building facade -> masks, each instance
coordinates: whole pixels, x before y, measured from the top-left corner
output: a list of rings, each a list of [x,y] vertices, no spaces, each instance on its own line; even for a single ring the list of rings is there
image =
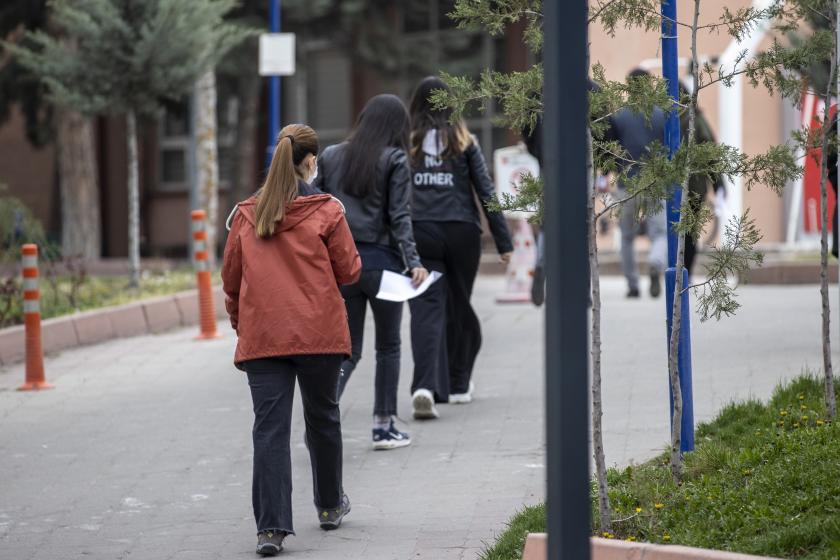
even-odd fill
[[[483,70],[525,70],[534,60],[523,43],[521,27],[513,26],[500,38],[479,31],[457,29],[446,14],[453,9],[454,0],[390,0],[377,3],[377,22],[362,22],[340,34],[323,25],[286,25],[284,31],[297,33],[297,74],[282,79],[282,123],[305,122],[317,129],[323,146],[344,140],[364,102],[378,93],[395,93],[407,101],[418,79],[441,71],[478,78]],[[182,257],[188,256],[191,171],[191,101],[187,99],[164,108],[156,119],[147,119],[141,125],[140,162],[143,256]],[[267,139],[266,83],[261,79],[257,101],[250,107],[257,125],[243,132],[243,108],[248,109],[240,84],[221,68],[218,74],[218,136],[221,188],[218,222],[220,226],[232,205],[258,188],[264,168]],[[21,117],[16,115],[0,129],[0,180],[10,194],[23,200],[41,221],[53,239],[61,235],[61,218],[55,147],[33,148],[25,139]],[[791,130],[802,122],[803,112],[760,88],[745,87],[736,99],[720,85],[702,91],[699,102],[715,133],[720,134],[729,113],[721,110],[723,103],[739,112],[742,123],[741,148],[751,155],[788,140]],[[96,131],[104,257],[124,257],[127,253],[126,141],[123,117],[101,117],[96,120]],[[781,197],[764,188],[738,189],[743,208],[749,208],[764,234],[764,244],[811,243],[817,238],[808,218],[815,210],[806,190],[794,185]],[[590,30],[591,62],[604,65],[608,79],[621,79],[638,65],[659,73],[659,32],[618,29],[613,38],[594,24]],[[518,139],[511,132],[494,124],[495,104],[488,103],[467,120],[489,160],[493,150],[513,143]],[[698,41],[701,60],[716,62],[734,47],[727,33],[702,33]],[[732,9],[749,5],[748,0],[709,0],[702,5],[701,24],[717,21],[725,5]],[[690,44],[686,28],[680,28],[679,50],[684,74]],[[688,0],[678,0],[678,12],[685,18],[694,4]],[[607,234],[600,239],[606,248],[615,247],[613,236]],[[772,38],[769,33],[762,36],[758,48],[768,47]],[[242,146],[249,140],[256,148],[243,157]],[[377,25],[384,29],[370,33]]]
[[[453,9],[453,0],[410,2],[394,1],[382,3],[387,30],[387,53],[359,53],[365,46],[351,36],[350,40],[335,40],[306,28],[297,34],[296,75],[281,79],[282,123],[305,122],[317,130],[323,147],[344,140],[361,108],[372,95],[394,92],[408,102],[414,86],[422,77],[442,71],[476,77],[485,69],[524,70],[530,61],[518,27],[511,28],[504,36],[495,38],[478,31],[458,30],[446,14]],[[184,257],[188,256],[190,195],[192,160],[192,116],[190,98],[168,106],[154,119],[143,120],[140,128],[141,238],[144,257]],[[221,69],[217,75],[218,101],[217,111],[220,176],[220,210],[217,218],[220,228],[233,204],[259,187],[264,169],[267,140],[267,80],[261,80],[256,122],[251,138],[257,147],[254,154],[244,162],[239,149],[242,142],[241,111],[242,96],[235,80]],[[6,184],[8,194],[20,198],[35,214],[52,238],[57,239],[62,228],[54,144],[36,150],[26,142],[21,115],[15,115],[0,131],[0,184]],[[126,142],[124,117],[98,117],[95,124],[103,233],[102,256],[106,258],[127,256]],[[467,121],[489,159],[493,149],[517,141],[510,132],[493,124],[494,108],[490,103]],[[284,33],[298,31],[292,24],[283,29]],[[241,174],[240,165],[250,170]]]

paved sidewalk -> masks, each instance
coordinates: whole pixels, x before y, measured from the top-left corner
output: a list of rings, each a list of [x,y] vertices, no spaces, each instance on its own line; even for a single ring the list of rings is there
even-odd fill
[[[47,360],[47,373],[56,390],[35,394],[11,391],[22,380],[22,366],[0,371],[0,559],[134,559],[166,560],[252,558],[255,539],[250,503],[250,400],[244,376],[231,366],[233,335],[215,342],[192,342],[193,329],[123,340],[75,350]],[[369,449],[373,357],[372,338],[366,341],[365,355],[344,396],[345,484],[354,508],[340,531],[325,533],[317,529],[311,497],[311,477],[302,436],[302,414],[296,409],[293,442],[295,524],[298,536],[287,541],[288,557],[330,560],[334,558],[472,560],[519,506],[540,501],[544,488],[542,341],[542,313],[530,306],[497,306],[492,298],[502,285],[499,277],[481,277],[474,300],[485,325],[485,340],[476,375],[477,401],[468,406],[442,405],[442,420],[406,425],[416,441],[410,448],[378,453]],[[732,397],[766,397],[778,380],[797,374],[803,364],[820,365],[818,289],[809,287],[744,288],[740,316],[717,324],[694,322],[697,418],[707,418]],[[625,301],[619,279],[604,280],[605,424],[608,461],[617,464],[644,460],[662,448],[667,437],[667,384],[664,364],[663,301]],[[409,419],[410,348],[405,345],[400,398],[401,416]]]
[[[231,364],[234,338],[227,330],[223,341],[193,343],[191,329],[164,335],[121,340],[68,352],[47,361],[47,373],[57,389],[33,395],[0,390],[0,558],[18,560],[72,558],[165,560],[254,558],[255,533],[250,503],[252,413],[247,381]],[[485,323],[485,346],[477,369],[478,399],[472,406],[441,406],[442,420],[407,425],[415,440],[411,448],[375,453],[370,448],[372,397],[373,338],[366,341],[365,355],[344,396],[345,485],[354,507],[341,530],[326,534],[318,528],[312,500],[311,481],[298,397],[293,438],[295,537],[288,540],[287,550],[294,558],[441,559],[473,558],[517,507],[540,500],[543,486],[540,312],[530,306],[498,307],[491,303],[497,287],[496,279],[480,284],[476,300]],[[399,405],[402,417],[409,419],[410,346],[405,345]],[[0,373],[0,387],[10,389],[23,377],[21,366]],[[509,337],[506,327],[517,327]]]

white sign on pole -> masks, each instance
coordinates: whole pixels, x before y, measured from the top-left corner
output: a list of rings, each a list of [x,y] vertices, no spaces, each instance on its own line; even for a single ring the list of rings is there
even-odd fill
[[[259,44],[259,75],[264,76],[287,76],[295,74],[295,33],[268,33],[260,35]]]
[[[529,153],[524,145],[520,143],[519,145],[497,149],[494,153],[494,171],[497,194],[501,200],[505,194],[515,196],[521,183],[522,176],[528,174],[537,177],[541,173],[538,161]],[[531,213],[519,212],[509,212],[508,215],[512,217],[525,217]]]

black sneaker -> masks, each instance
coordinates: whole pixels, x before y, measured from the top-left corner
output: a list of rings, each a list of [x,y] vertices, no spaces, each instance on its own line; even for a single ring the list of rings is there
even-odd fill
[[[650,274],[650,296],[653,298],[658,298],[661,293],[661,281],[659,272],[655,269],[651,269]]]
[[[276,532],[268,531],[258,534],[258,542],[256,552],[264,556],[273,556],[279,554],[283,549],[283,542],[286,536],[286,532]]]
[[[639,288],[630,288],[626,294],[626,298],[631,299],[635,299],[640,297],[640,293],[638,289]]]
[[[351,505],[349,499],[346,494],[343,494],[341,503],[339,507],[334,509],[322,509],[318,508],[318,514],[320,526],[323,530],[333,530],[339,528],[343,519],[351,510]]]
[[[394,449],[411,445],[411,440],[408,433],[398,431],[395,426],[393,418],[388,429],[379,429],[375,428],[372,430],[373,450],[385,450]]]

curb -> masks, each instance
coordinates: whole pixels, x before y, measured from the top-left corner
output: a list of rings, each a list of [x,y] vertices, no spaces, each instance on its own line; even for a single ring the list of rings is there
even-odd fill
[[[771,557],[762,557],[731,552],[697,548],[675,545],[661,545],[639,542],[631,542],[593,537],[591,541],[591,560],[752,560],[767,559]],[[527,536],[523,554],[523,560],[547,560],[547,535],[543,533],[532,533]]]
[[[82,312],[42,321],[43,349],[45,354],[52,354],[68,349],[104,342],[112,339],[162,333],[175,328],[198,325],[198,290],[189,290],[169,295],[141,300],[131,303]],[[25,335],[23,325],[0,329],[0,366],[7,366],[22,362],[25,357]],[[213,294],[217,317],[222,318],[228,317],[224,305],[224,295],[220,286],[213,288]]]

